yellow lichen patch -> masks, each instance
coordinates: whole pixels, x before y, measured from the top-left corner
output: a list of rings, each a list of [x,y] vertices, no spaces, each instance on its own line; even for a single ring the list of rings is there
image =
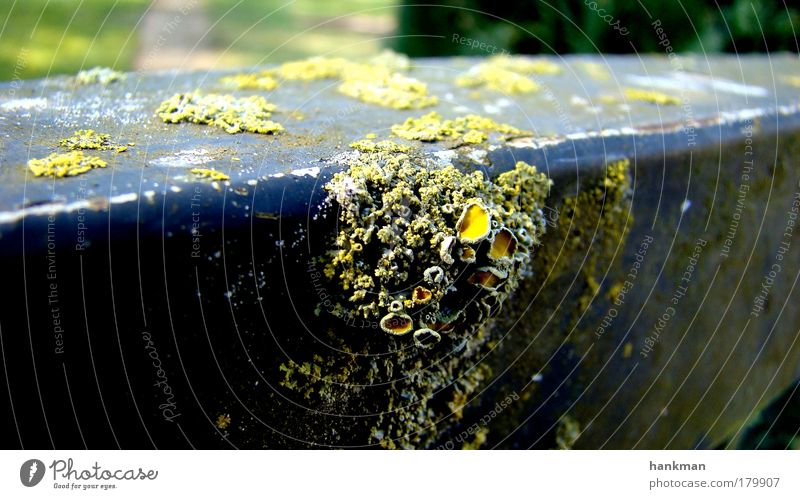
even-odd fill
[[[254,73],[242,73],[224,77],[220,80],[223,84],[230,85],[240,89],[245,89],[272,90],[278,87],[278,82],[273,76],[272,72],[265,70]]]
[[[432,292],[428,289],[422,286],[416,286],[412,293],[412,300],[414,304],[419,305],[429,303],[433,295]]]
[[[786,76],[784,79],[786,83],[792,86],[799,87],[800,87],[800,76]]]
[[[405,335],[413,329],[413,321],[410,316],[404,314],[390,313],[381,318],[380,325],[385,332],[396,335]]]
[[[516,238],[511,231],[505,228],[503,228],[495,233],[489,252],[489,257],[494,260],[499,260],[505,258],[512,258],[516,251],[517,242]]]
[[[368,61],[372,65],[382,67],[392,71],[408,71],[412,66],[411,61],[406,55],[398,53],[388,49],[384,49],[379,55],[373,57]]]
[[[215,425],[218,429],[223,430],[228,428],[232,421],[232,420],[229,414],[220,414],[216,420]]]
[[[71,137],[60,140],[60,145],[71,150],[85,150],[89,149],[94,150],[114,150],[117,152],[124,152],[129,147],[134,145],[132,142],[124,145],[116,144],[112,142],[109,134],[99,133],[91,129],[76,131]]]
[[[216,181],[226,181],[230,179],[228,175],[222,172],[213,169],[203,168],[193,168],[189,172],[199,177],[210,179]]]
[[[486,289],[493,290],[497,288],[509,275],[505,272],[493,267],[483,267],[475,271],[468,279],[468,282]]]
[[[80,71],[76,77],[76,81],[78,84],[85,85],[97,83],[105,85],[126,79],[126,75],[122,72],[116,71],[110,68],[102,67],[95,67],[90,69]]]
[[[268,103],[262,96],[253,96],[237,98],[231,95],[211,94],[203,95],[196,93],[175,94],[160,105],[156,112],[165,123],[174,123],[187,122],[217,126],[232,134],[245,131],[264,134],[274,134],[284,130],[283,126],[269,119],[275,108],[274,104]]]
[[[106,162],[100,158],[92,156],[86,156],[80,151],[72,151],[67,153],[54,153],[45,158],[39,159],[32,159],[28,161],[27,166],[32,171],[35,176],[45,176],[62,177],[75,176],[89,171],[95,168],[103,168],[107,166]]]
[[[338,79],[343,80],[337,89],[340,93],[366,102],[396,109],[418,109],[434,105],[438,102],[437,97],[428,95],[427,86],[423,82],[399,73],[410,68],[410,62],[407,57],[390,51],[385,52],[366,63],[351,62],[341,58],[333,58],[315,57],[303,60],[284,63],[275,70],[274,74],[279,78],[290,80],[299,80]]]
[[[605,81],[610,80],[611,77],[610,73],[605,65],[595,62],[588,61],[578,62],[578,66],[592,79],[598,81]]]
[[[473,114],[445,120],[437,112],[432,112],[417,118],[409,118],[401,124],[391,126],[392,133],[402,138],[429,142],[452,139],[459,139],[463,142],[478,144],[488,139],[488,133],[495,132],[502,134],[507,137],[517,137],[531,134],[518,129],[510,125],[498,123],[491,119]]]
[[[408,308],[415,306],[413,289],[420,285],[430,292],[430,299],[419,310],[419,324],[436,331],[451,330],[455,336],[474,333],[517,285],[528,263],[523,257],[493,261],[488,255],[489,243],[470,248],[468,242],[487,236],[493,224],[511,231],[519,242],[517,253],[526,256],[546,227],[540,207],[551,183],[532,166],[522,163],[492,182],[479,171],[463,173],[451,165],[441,167],[413,151],[408,153],[363,153],[352,159],[347,170],[335,174],[325,188],[329,194],[328,201],[337,203],[337,212],[341,227],[334,242],[336,249],[324,269],[325,276],[335,282],[342,292],[334,313],[357,314],[366,318],[380,318],[399,311],[396,302]],[[494,267],[492,276],[476,277],[479,290],[467,280],[477,271],[485,271],[483,267]],[[498,288],[502,279],[502,290],[487,291],[480,284]],[[483,300],[485,293],[495,293],[490,301]],[[453,253],[470,257],[456,259]]]
[[[487,140],[488,140],[488,135],[484,132],[476,130],[469,130],[461,138],[464,143],[469,144],[479,144]]]
[[[561,66],[553,61],[542,58],[532,58],[525,56],[496,55],[490,58],[489,63],[493,66],[523,74],[557,75],[561,73]]]
[[[512,94],[537,92],[541,86],[527,76],[537,74],[555,75],[561,72],[560,66],[553,62],[543,59],[533,59],[521,56],[509,56],[502,55],[489,58],[486,62],[480,63],[472,67],[468,72],[458,76],[455,81],[457,85],[465,87],[484,87],[491,90]]]
[[[420,109],[437,104],[439,99],[435,96],[429,96],[427,92],[427,85],[413,78],[394,73],[389,75],[345,79],[337,89],[342,93],[367,103],[376,104],[396,109]]]
[[[351,63],[345,59],[340,58],[312,57],[307,59],[287,62],[280,65],[274,73],[281,79],[290,80],[301,80],[308,81],[322,79],[330,79],[339,78],[344,67]]]
[[[539,84],[527,77],[512,71],[495,67],[485,64],[481,64],[471,69],[469,72],[457,77],[455,81],[456,85],[464,87],[484,87],[496,91],[508,94],[530,93],[538,91],[540,88]]]
[[[623,88],[625,98],[631,100],[662,105],[679,105],[681,102],[680,98],[669,95],[661,92],[630,87]]]
[[[362,139],[349,144],[349,146],[359,151],[369,153],[379,152],[394,153],[406,153],[410,151],[411,147],[396,143],[396,142],[388,140],[384,140],[376,142],[370,139]]]
[[[491,228],[491,216],[489,212],[483,204],[479,202],[469,202],[464,208],[461,216],[456,225],[459,238],[462,242],[469,243],[475,243],[485,239],[488,235]]]

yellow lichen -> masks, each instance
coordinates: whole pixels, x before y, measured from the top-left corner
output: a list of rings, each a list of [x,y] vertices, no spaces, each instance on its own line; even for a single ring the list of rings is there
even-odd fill
[[[196,93],[175,94],[160,105],[156,112],[165,123],[174,123],[187,122],[210,125],[222,128],[227,132],[232,134],[245,131],[264,134],[274,134],[284,130],[283,126],[269,119],[275,108],[274,104],[268,103],[262,96],[253,96],[237,98],[231,95],[209,94],[203,95]]]
[[[368,138],[356,141],[349,144],[352,148],[362,152],[372,153],[376,152],[399,153],[408,153],[412,148],[389,140],[384,140],[376,142]]]
[[[61,140],[60,145],[71,150],[85,150],[89,149],[94,150],[114,150],[117,152],[124,152],[129,147],[134,145],[132,142],[124,145],[120,144],[116,144],[112,142],[109,134],[99,133],[92,129],[77,130],[72,136]]]
[[[491,90],[509,94],[528,93],[535,92],[540,89],[540,85],[527,76],[533,74],[543,74],[552,75],[560,73],[561,69],[556,63],[543,59],[533,59],[521,56],[509,56],[502,55],[491,57],[486,61],[473,66],[468,72],[458,76],[455,81],[458,86],[469,87],[484,87]]]
[[[435,167],[413,151],[409,153],[363,153],[351,161],[347,170],[336,174],[326,186],[330,201],[338,204],[338,215],[342,228],[335,239],[336,251],[324,268],[326,277],[335,280],[344,292],[337,305],[339,313],[378,318],[424,302],[417,324],[434,331],[456,330],[460,335],[472,331],[491,315],[514,288],[525,271],[530,249],[537,244],[545,226],[540,207],[551,183],[532,166],[521,162],[493,182],[486,179],[480,171],[462,173],[451,165]],[[481,244],[496,223],[496,232],[508,229],[518,241],[518,252],[496,261],[489,256],[490,244]]]
[[[245,89],[272,90],[278,87],[278,82],[273,76],[272,72],[265,70],[254,73],[241,73],[224,77],[220,81],[224,84],[234,86],[240,89]]]
[[[630,87],[623,88],[625,98],[631,100],[662,105],[678,105],[681,103],[681,99],[661,92]]]
[[[487,237],[491,228],[491,216],[487,209],[479,202],[471,202],[465,206],[456,226],[459,238],[462,242],[469,243],[475,243],[479,242]]]
[[[463,142],[475,144],[483,142],[488,139],[488,133],[497,132],[506,137],[517,137],[531,134],[506,124],[500,124],[489,118],[471,114],[453,119],[443,119],[437,112],[432,112],[417,118],[408,118],[404,123],[393,125],[391,129],[393,134],[405,139],[431,142],[443,140],[458,139]]]
[[[386,315],[381,319],[380,324],[381,327],[385,332],[396,335],[404,335],[413,329],[413,321],[410,316],[405,314],[393,313],[393,312]]]
[[[97,83],[105,85],[126,79],[126,75],[122,72],[116,71],[110,68],[102,67],[96,67],[89,69],[80,71],[76,77],[76,81],[78,84],[85,85]]]
[[[213,169],[203,168],[194,168],[190,170],[190,173],[194,174],[199,177],[204,178],[210,179],[216,181],[226,181],[230,179],[228,175],[222,172]]]
[[[232,420],[229,414],[220,414],[216,420],[215,425],[218,429],[223,430],[227,429],[231,423]]]
[[[89,171],[95,168],[105,168],[108,164],[100,158],[92,156],[85,156],[82,151],[73,151],[66,153],[54,153],[45,158],[39,159],[32,159],[28,161],[27,166],[32,171],[35,176],[45,176],[62,177],[75,176]]]
[[[431,300],[432,296],[432,292],[428,289],[421,286],[416,286],[412,293],[412,300],[414,304],[419,305],[426,304]]]
[[[489,251],[489,257],[494,260],[499,260],[505,258],[512,258],[516,251],[517,241],[512,232],[505,228],[503,228],[495,233]]]
[[[351,64],[348,60],[341,58],[311,57],[311,58],[283,63],[277,69],[275,73],[280,79],[291,80],[301,80],[308,81],[322,79],[330,79],[339,78],[342,70],[346,65]]]
[[[497,288],[508,276],[506,272],[500,270],[492,267],[483,267],[478,269],[468,278],[468,282],[486,289],[493,290]]]
[[[415,79],[396,73],[385,73],[368,70],[366,71],[350,71],[337,89],[342,93],[367,103],[376,104],[396,109],[420,109],[437,104],[439,99],[435,96],[428,96],[427,85]]]
[[[313,57],[308,59],[284,63],[268,75],[287,80],[301,80],[308,81],[322,79],[341,79],[341,84],[337,87],[340,93],[366,102],[396,109],[418,109],[434,105],[438,102],[437,97],[428,95],[426,85],[418,80],[404,75],[400,73],[410,67],[410,62],[407,57],[388,51],[374,58],[368,63],[352,62],[342,58]]]

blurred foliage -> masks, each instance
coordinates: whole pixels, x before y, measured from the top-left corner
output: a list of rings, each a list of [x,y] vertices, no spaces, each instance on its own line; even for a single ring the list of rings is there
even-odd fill
[[[424,2],[440,6],[414,7],[415,1],[406,0],[400,11],[400,33],[393,46],[398,50],[413,56],[481,55],[469,46],[453,43],[453,34],[473,39],[512,53],[599,53],[664,52],[651,24],[659,19],[672,47],[677,51],[712,52],[799,51],[795,31],[800,30],[800,6],[786,7],[783,3],[761,0],[720,0],[716,2],[680,2],[676,0],[641,0],[637,2],[609,0],[564,0],[557,2],[534,0],[507,2],[484,0],[454,0],[447,2]],[[623,27],[628,34],[619,34]]]
[[[351,57],[377,54],[382,48],[384,38],[390,36],[396,28],[394,0],[341,0],[334,2],[311,0],[125,0],[1,0],[0,5],[0,80],[23,79],[63,73],[76,73],[79,69],[99,65],[113,67],[118,70],[157,69],[168,67],[199,68],[220,68],[281,61],[321,54],[332,54]],[[186,16],[180,16],[180,7],[190,5]],[[178,14],[182,21],[165,26]],[[155,52],[155,56],[144,62],[148,55]]]

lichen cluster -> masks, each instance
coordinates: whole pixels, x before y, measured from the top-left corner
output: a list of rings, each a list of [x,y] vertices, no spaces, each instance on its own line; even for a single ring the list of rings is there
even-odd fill
[[[438,101],[437,97],[428,95],[427,85],[416,79],[401,74],[412,66],[408,57],[387,51],[366,62],[354,62],[341,58],[313,57],[307,59],[283,63],[273,70],[265,70],[250,74],[240,74],[224,78],[222,82],[235,84],[238,88],[253,88],[271,90],[277,87],[279,81],[287,80],[306,81],[325,79],[341,79],[338,91],[343,94],[369,103],[397,109],[417,109],[435,105]]]
[[[231,178],[226,174],[217,170],[206,168],[192,168],[189,172],[200,178],[209,179],[215,181],[226,181]]]
[[[506,138],[526,136],[531,134],[506,124],[500,124],[489,118],[473,115],[468,115],[451,119],[443,119],[437,112],[432,112],[417,118],[408,118],[404,123],[394,125],[390,128],[394,135],[405,139],[429,142],[447,140],[454,140],[464,144],[480,144],[488,140],[490,133],[497,133],[502,135]]]
[[[491,57],[486,61],[473,66],[469,71],[458,76],[455,81],[458,86],[469,87],[481,87],[508,94],[531,93],[539,90],[541,86],[528,76],[535,74],[553,75],[560,73],[561,69],[559,65],[547,60],[516,56],[499,55]]]
[[[270,71],[265,70],[254,73],[240,73],[224,77],[220,80],[223,84],[233,86],[240,89],[254,89],[270,91],[278,87],[278,82]]]
[[[163,102],[156,111],[159,117],[166,123],[174,123],[187,122],[210,125],[219,127],[232,134],[239,133],[244,131],[265,134],[274,134],[284,131],[283,126],[269,119],[276,107],[261,96],[235,97],[231,95],[209,94],[193,93],[176,94]]]
[[[431,348],[445,333],[459,337],[472,333],[499,308],[527,271],[529,255],[545,228],[540,208],[551,184],[535,167],[519,162],[514,169],[490,181],[479,171],[464,173],[449,165],[440,168],[434,167],[422,158],[403,153],[361,153],[345,171],[336,174],[326,186],[330,201],[338,206],[341,228],[336,239],[337,251],[325,268],[325,274],[341,288],[342,301],[338,306],[368,319],[379,319],[382,330],[394,336],[412,335],[418,348]]]
[[[117,152],[124,152],[130,147],[134,145],[133,143],[119,144],[113,142],[109,134],[99,133],[92,129],[77,130],[72,136],[61,140],[59,145],[71,150],[113,150]]]
[[[625,100],[642,102],[661,105],[677,105],[681,104],[681,99],[677,97],[661,92],[630,87],[624,87],[623,92]],[[611,98],[612,103],[617,99]]]
[[[105,168],[107,165],[106,161],[94,156],[85,156],[83,152],[78,150],[65,153],[54,153],[42,159],[32,159],[28,161],[27,166],[35,176],[67,177],[74,176],[87,172],[95,168]]]
[[[127,76],[123,73],[106,67],[96,67],[89,69],[80,71],[76,77],[76,82],[81,85],[88,85],[98,83],[102,85],[107,85],[114,82],[125,80]]]

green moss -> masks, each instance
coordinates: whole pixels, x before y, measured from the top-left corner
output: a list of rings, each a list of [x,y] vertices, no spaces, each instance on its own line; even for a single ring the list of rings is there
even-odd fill
[[[269,119],[276,108],[260,96],[253,96],[237,98],[231,95],[213,94],[204,95],[196,93],[175,94],[160,105],[156,112],[165,123],[174,123],[187,122],[201,124],[206,124],[219,127],[232,134],[246,131],[255,133],[268,134],[274,134],[284,131],[283,126]]]

